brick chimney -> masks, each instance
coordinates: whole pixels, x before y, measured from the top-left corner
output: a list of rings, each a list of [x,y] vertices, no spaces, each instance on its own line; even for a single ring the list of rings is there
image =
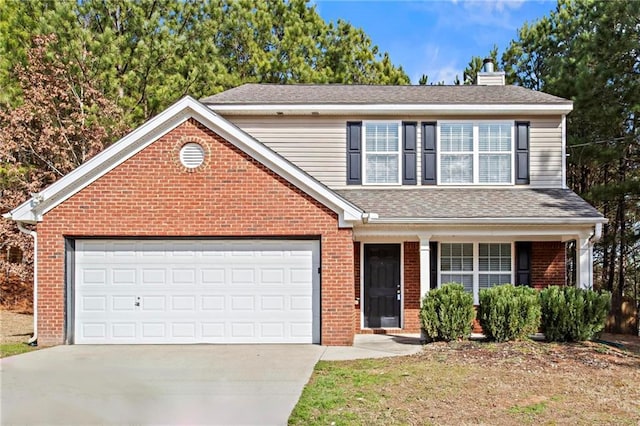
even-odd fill
[[[494,71],[494,64],[492,59],[487,58],[483,60],[483,66],[482,71],[478,72],[476,85],[484,85],[488,86],[493,85],[498,85],[505,86],[505,71]]]

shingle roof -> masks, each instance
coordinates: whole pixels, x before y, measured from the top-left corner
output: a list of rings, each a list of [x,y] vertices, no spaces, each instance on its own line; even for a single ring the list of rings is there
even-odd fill
[[[572,191],[567,189],[475,188],[439,188],[391,189],[358,188],[354,189],[335,190],[337,193],[366,212],[378,214],[380,219],[386,218],[473,219],[489,218],[532,219],[554,218],[559,219],[598,219],[603,217],[598,211]]]
[[[453,85],[446,86],[412,85],[395,86],[326,84],[308,85],[302,84],[288,85],[266,84],[247,84],[201,99],[203,103],[213,105],[288,105],[321,104],[425,104],[541,104],[572,105],[570,100],[512,85],[503,86]]]

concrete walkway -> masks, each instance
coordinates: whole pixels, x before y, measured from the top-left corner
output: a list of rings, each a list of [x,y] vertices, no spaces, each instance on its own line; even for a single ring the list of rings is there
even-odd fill
[[[121,424],[285,425],[318,360],[343,360],[408,355],[422,350],[417,336],[357,335],[353,347],[328,347],[313,345],[88,345],[58,346],[0,360],[0,424],[50,424],[70,425]]]
[[[360,334],[355,336],[353,347],[337,347],[333,346],[327,347],[319,359],[327,361],[348,360],[397,356],[413,355],[421,351],[420,334],[385,335],[379,334]]]

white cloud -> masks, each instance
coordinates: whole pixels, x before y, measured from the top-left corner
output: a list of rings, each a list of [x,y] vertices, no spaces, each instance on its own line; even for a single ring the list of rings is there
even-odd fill
[[[508,9],[515,10],[519,9],[524,4],[524,0],[478,0],[474,1],[467,1],[464,5],[471,5],[474,7],[481,7],[485,8],[489,10],[494,10],[498,12],[503,12]]]
[[[422,59],[413,62],[413,70],[408,70],[412,83],[417,84],[423,73],[429,76],[429,83],[437,83],[442,81],[446,84],[452,84],[457,74],[461,80],[461,74],[464,66],[460,66],[459,54],[451,50],[442,51],[438,44],[428,43],[415,50],[421,53],[417,56]]]

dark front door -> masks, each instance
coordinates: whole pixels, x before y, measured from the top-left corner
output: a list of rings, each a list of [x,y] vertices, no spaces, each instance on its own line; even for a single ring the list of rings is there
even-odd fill
[[[369,328],[378,328],[382,327],[395,328],[400,328],[400,244],[364,244],[364,327]]]

